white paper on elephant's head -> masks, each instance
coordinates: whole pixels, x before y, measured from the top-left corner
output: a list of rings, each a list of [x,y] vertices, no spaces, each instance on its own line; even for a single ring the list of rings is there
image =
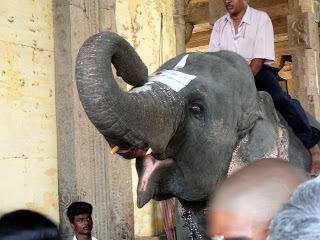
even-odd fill
[[[158,82],[162,83],[166,85],[175,91],[178,92],[183,88],[189,84],[192,80],[196,78],[196,76],[188,74],[173,70],[167,70],[163,71],[157,72],[149,76],[149,81],[148,83],[154,82]]]
[[[128,93],[138,93],[142,92],[151,91],[152,89],[150,85],[154,83],[152,82],[147,82],[146,84],[140,87],[135,87],[131,89]]]
[[[187,59],[189,55],[186,55],[182,58],[181,58],[177,65],[173,68],[173,70],[177,70],[184,67],[186,63]]]

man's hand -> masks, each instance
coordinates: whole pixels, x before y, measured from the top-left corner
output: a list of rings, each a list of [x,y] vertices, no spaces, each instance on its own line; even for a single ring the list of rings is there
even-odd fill
[[[310,174],[313,176],[318,176],[320,173],[320,149],[318,145],[316,145],[310,148],[309,149],[310,154],[312,159],[311,163]]]
[[[254,76],[256,76],[262,67],[264,63],[265,59],[255,58],[254,60],[253,58],[250,64],[250,67]]]

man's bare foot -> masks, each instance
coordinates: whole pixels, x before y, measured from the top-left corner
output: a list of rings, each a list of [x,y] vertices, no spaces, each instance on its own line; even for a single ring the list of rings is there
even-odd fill
[[[310,171],[310,173],[312,176],[316,176],[320,175],[320,149],[318,145],[316,143],[316,145],[310,148],[309,149],[310,154],[312,159]]]

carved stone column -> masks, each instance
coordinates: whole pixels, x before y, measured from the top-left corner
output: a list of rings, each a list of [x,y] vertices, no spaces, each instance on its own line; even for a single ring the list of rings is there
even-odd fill
[[[186,41],[185,43],[186,30],[184,16],[185,1],[183,0],[174,0],[173,5],[174,3],[174,17],[173,15],[175,28],[176,38],[176,55],[178,55],[182,54],[186,52],[186,46],[185,48]]]
[[[295,81],[296,96],[300,101],[305,110],[306,110],[319,121],[320,119],[319,85],[319,42],[318,25],[315,21],[312,11],[311,1],[299,0],[289,0],[289,5],[291,14],[287,16],[288,28],[289,48],[292,53],[293,65],[293,77]]]
[[[73,233],[66,215],[66,208],[74,201],[86,201],[92,204],[94,209],[93,215],[94,225],[93,234],[101,239],[134,239],[132,187],[131,181],[131,167],[130,162],[116,156],[111,156],[109,147],[103,137],[95,128],[88,119],[79,100],[75,80],[75,61],[79,48],[88,37],[100,31],[116,31],[115,16],[115,0],[53,0],[54,10],[55,69],[57,126],[58,160],[59,199],[60,215],[60,228],[64,235],[64,239],[72,239]]]

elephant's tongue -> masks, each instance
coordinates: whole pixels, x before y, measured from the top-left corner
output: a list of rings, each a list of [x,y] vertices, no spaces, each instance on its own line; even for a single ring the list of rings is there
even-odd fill
[[[163,160],[157,160],[153,157],[150,155],[146,155],[144,159],[143,160],[143,175],[140,177],[138,187],[137,200],[137,204],[139,208],[143,207],[146,203],[150,201],[153,196],[154,192],[154,190],[149,188],[149,183],[150,177],[152,174],[159,166],[166,165],[172,161],[171,159]]]

